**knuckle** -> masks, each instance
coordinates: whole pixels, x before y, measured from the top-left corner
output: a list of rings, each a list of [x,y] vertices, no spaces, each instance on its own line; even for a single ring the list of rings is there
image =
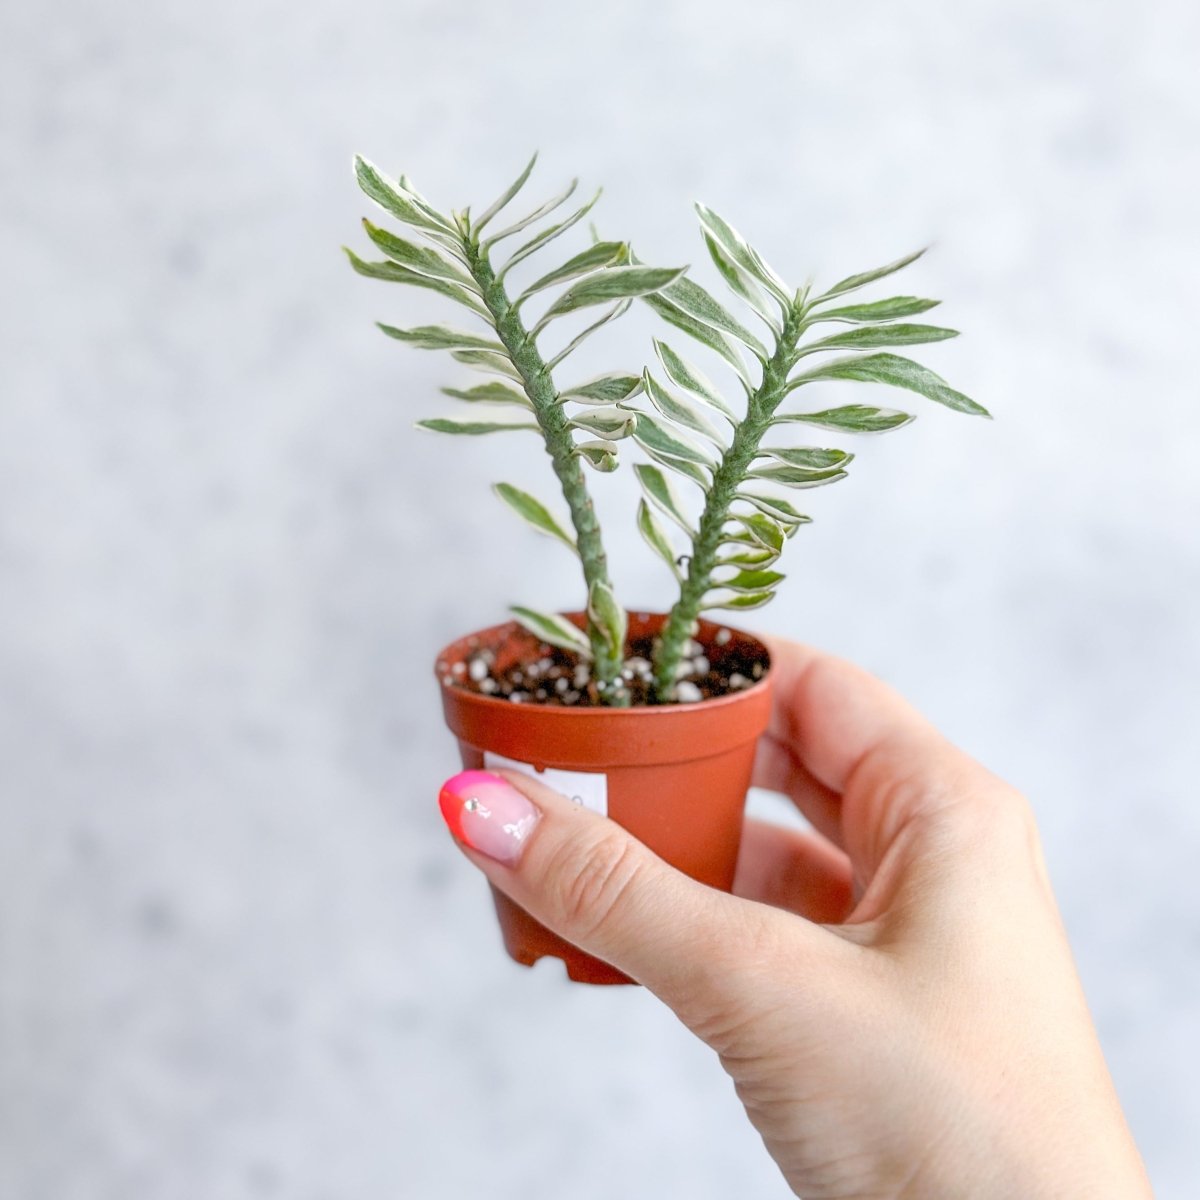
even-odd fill
[[[559,917],[572,936],[580,940],[594,940],[603,937],[605,931],[619,922],[628,906],[632,891],[646,869],[646,859],[639,845],[630,837],[614,827],[588,840],[563,845],[552,864]]]
[[[1025,835],[1033,830],[1035,823],[1031,807],[1023,795],[1007,785],[992,785],[975,789],[967,795],[957,814],[960,818],[966,831],[983,842],[992,842],[1009,834]]]
[[[928,815],[928,824],[933,827],[931,841],[942,844],[947,851],[980,867],[993,862],[1003,870],[1016,861],[1036,852],[1040,840],[1033,809],[1022,793],[998,781],[991,781],[981,786],[965,789],[953,799]]]
[[[1005,827],[1010,827],[1022,833],[1031,831],[1037,827],[1032,808],[1027,798],[1020,791],[1006,785],[991,787],[985,804],[989,820]]]

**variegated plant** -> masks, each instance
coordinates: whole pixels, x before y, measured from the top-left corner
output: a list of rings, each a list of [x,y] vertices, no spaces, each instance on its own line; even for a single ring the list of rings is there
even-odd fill
[[[417,424],[437,432],[475,435],[526,429],[541,434],[569,512],[571,531],[542,502],[511,484],[496,484],[497,494],[536,529],[569,545],[581,560],[588,598],[585,633],[559,616],[514,606],[515,617],[545,640],[588,659],[600,698],[611,705],[629,702],[622,676],[627,619],[613,592],[605,550],[581,465],[607,472],[617,467],[617,441],[632,436],[652,461],[633,466],[645,496],[639,506],[637,527],[674,573],[680,588],[654,650],[654,699],[674,700],[685,647],[705,609],[753,609],[769,601],[783,576],[773,568],[787,539],[807,520],[778,489],[806,489],[843,479],[853,455],[839,449],[772,444],[772,430],[800,425],[845,432],[883,432],[911,421],[908,413],[860,405],[797,412],[791,398],[814,382],[846,380],[882,383],[913,391],[960,412],[987,415],[985,410],[935,374],[891,349],[955,337],[955,331],[906,321],[939,303],[908,296],[847,305],[841,298],[907,266],[921,254],[848,278],[823,292],[790,288],[731,226],[703,205],[697,205],[704,243],[726,285],[766,329],[761,339],[680,268],[654,268],[638,262],[625,242],[597,241],[510,296],[509,273],[587,216],[599,194],[564,218],[542,223],[571,197],[577,185],[494,233],[489,226],[528,181],[536,156],[511,186],[480,215],[438,212],[403,176],[394,181],[360,157],[354,161],[359,184],[369,197],[424,238],[426,246],[412,244],[364,220],[365,229],[386,260],[369,263],[346,251],[360,274],[430,289],[464,306],[487,327],[483,335],[442,326],[381,327],[386,334],[419,347],[449,350],[455,359],[498,378],[468,389],[443,389],[447,395],[472,404],[513,406],[524,411],[518,421],[430,419]],[[588,336],[625,313],[638,296],[671,324],[714,353],[735,372],[742,394],[736,407],[692,364],[664,341],[654,341],[663,374],[615,372],[559,389],[553,373]],[[558,318],[603,305],[602,315],[547,357],[540,340]],[[667,471],[698,486],[704,497],[694,522]],[[495,250],[501,241],[542,225],[499,264]],[[680,554],[658,516],[665,513],[691,544]],[[537,319],[527,317],[528,302],[559,289]],[[849,326],[839,333],[808,337],[823,323]]]
[[[705,246],[725,284],[766,330],[761,339],[691,278],[682,278],[644,299],[662,318],[721,358],[736,373],[745,401],[735,410],[709,380],[663,340],[654,344],[667,383],[645,370],[643,391],[656,413],[640,413],[633,435],[655,463],[634,466],[645,494],[637,517],[641,533],[677,576],[680,592],[663,628],[654,663],[656,696],[672,697],[684,649],[701,611],[715,609],[751,610],[768,602],[784,576],[774,569],[785,541],[810,519],[795,508],[780,489],[808,489],[842,480],[853,456],[840,449],[776,444],[775,433],[800,426],[856,433],[877,433],[899,428],[913,419],[909,413],[857,404],[812,411],[795,407],[805,387],[823,381],[875,382],[909,390],[959,412],[987,416],[987,410],[918,363],[892,352],[893,348],[940,341],[957,336],[956,330],[907,322],[940,302],[902,295],[866,303],[845,303],[842,298],[906,267],[921,256],[922,250],[881,268],[850,276],[824,291],[789,287],[741,235],[713,211],[699,203],[696,207]],[[698,485],[705,496],[701,513],[694,524],[664,468]],[[655,513],[665,514],[689,539],[688,551],[678,555]],[[822,336],[809,337],[820,325],[844,325],[850,328]],[[730,428],[726,433],[713,420],[718,417]]]
[[[634,298],[652,294],[683,276],[683,269],[632,265],[626,243],[598,241],[534,279],[516,295],[510,295],[509,273],[579,223],[591,211],[600,193],[564,218],[545,223],[576,192],[576,179],[559,195],[497,230],[493,223],[524,186],[535,164],[536,154],[517,179],[476,218],[469,209],[444,214],[433,207],[403,175],[394,181],[360,156],[355,159],[355,173],[362,190],[385,210],[422,236],[427,245],[415,245],[364,220],[365,231],[386,259],[368,263],[347,249],[352,266],[364,276],[428,288],[460,304],[488,327],[484,335],[439,325],[404,329],[380,325],[385,334],[420,348],[449,350],[456,360],[499,378],[468,389],[443,389],[447,395],[474,405],[514,407],[524,411],[520,421],[429,419],[417,424],[435,432],[474,435],[524,430],[540,433],[569,511],[571,531],[564,527],[546,505],[513,484],[496,484],[496,493],[537,530],[561,540],[580,557],[586,586],[588,620],[585,634],[560,616],[514,606],[513,615],[547,642],[570,649],[589,661],[596,687],[608,704],[628,699],[622,676],[627,619],[613,592],[602,535],[586,485],[583,463],[605,473],[616,468],[617,441],[632,434],[638,416],[619,407],[642,388],[640,373],[611,373],[560,388],[553,374],[590,335],[627,312]],[[602,315],[549,355],[543,349],[544,335],[558,319],[600,306]],[[527,305],[554,289],[561,289],[536,320],[527,317]],[[523,232],[527,236],[500,262],[500,246]]]

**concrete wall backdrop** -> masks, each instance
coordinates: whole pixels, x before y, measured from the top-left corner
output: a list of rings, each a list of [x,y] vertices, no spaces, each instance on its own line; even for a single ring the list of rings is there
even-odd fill
[[[347,166],[359,148],[454,207],[494,194],[540,146],[539,192],[575,172],[608,188],[597,219],[663,263],[702,260],[688,202],[699,197],[731,215],[792,278],[846,274],[936,240],[907,286],[946,299],[945,319],[968,334],[927,360],[995,411],[991,426],[927,407],[911,430],[864,445],[852,481],[813,498],[817,522],[792,543],[791,577],[761,625],[841,651],[886,676],[968,748],[1029,792],[1111,1068],[1163,1199],[1196,1195],[1200,981],[1196,703],[1200,666],[1200,403],[1196,383],[1200,8],[1180,2],[777,3],[280,4],[272,0],[34,5],[0,5],[0,1195],[13,1200],[337,1200],[367,1197],[779,1197],[786,1194],[714,1060],[641,992],[569,989],[553,969],[523,973],[501,958],[481,880],[459,860],[438,822],[434,789],[455,766],[428,672],[433,649],[517,600],[561,607],[578,601],[570,562],[504,515],[487,490],[493,478],[545,478],[530,447],[428,439],[411,431],[456,367],[386,342],[370,322],[428,317],[419,296],[355,279],[338,254],[364,211]],[[650,606],[668,595],[661,570],[633,533],[630,479],[606,480],[603,498],[624,595]],[[646,322],[596,339],[597,362],[646,354]]]

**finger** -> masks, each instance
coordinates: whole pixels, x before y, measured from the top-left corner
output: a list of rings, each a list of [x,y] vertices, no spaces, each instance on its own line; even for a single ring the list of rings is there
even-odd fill
[[[797,761],[819,785],[841,795],[863,757],[882,741],[903,741],[924,746],[937,733],[909,704],[883,682],[852,663],[787,640],[768,638],[774,687],[773,707],[768,734],[793,752]]]
[[[781,639],[766,639],[771,653],[775,697],[767,737],[787,750],[797,769],[793,774],[776,759],[767,766],[793,786],[802,810],[812,810],[813,824],[846,847],[859,878],[868,882],[901,829],[922,813],[946,807],[992,780],[985,770],[951,745],[897,693],[869,673],[845,661]],[[841,837],[837,840],[831,814],[839,795],[838,814]],[[825,792],[811,789],[808,778]]]
[[[535,779],[516,772],[465,771],[447,782],[438,798],[448,824],[470,858],[496,887],[554,932],[649,987],[698,1032],[712,1010],[753,1002],[751,981],[772,927],[771,910],[701,885],[665,863],[614,822],[570,802]],[[816,962],[837,939],[817,926],[789,918],[788,954],[810,954]]]
[[[784,909],[817,923],[839,924],[849,915],[854,903],[851,865],[847,855],[824,839],[802,831],[784,828],[748,817],[745,823],[733,891],[738,896]]]
[[[843,843],[841,824],[841,797],[815,779],[800,762],[791,748],[768,731],[759,740],[751,785],[781,794],[790,798],[807,820],[827,839],[840,847]]]

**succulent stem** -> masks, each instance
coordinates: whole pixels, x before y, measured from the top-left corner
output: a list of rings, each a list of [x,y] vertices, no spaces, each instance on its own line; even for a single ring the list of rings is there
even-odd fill
[[[600,526],[585,480],[581,460],[575,453],[570,425],[547,365],[487,258],[487,253],[471,237],[465,237],[463,246],[470,270],[493,321],[497,334],[522,381],[523,389],[531,404],[570,514],[589,596],[596,581],[611,586]],[[592,673],[601,701],[613,706],[628,706],[629,697],[621,676],[623,661],[621,654],[615,652],[590,616],[586,631],[593,652]]]
[[[806,310],[799,298],[789,308],[782,331],[776,336],[774,352],[764,368],[760,386],[749,396],[745,418],[737,425],[733,437],[714,473],[678,598],[665,623],[654,656],[655,694],[658,702],[669,702],[674,698],[677,674],[687,640],[693,635],[705,595],[712,590],[712,576],[731,507],[757,453],[775,412],[784,397],[789,373],[795,361],[796,344],[804,330]]]

